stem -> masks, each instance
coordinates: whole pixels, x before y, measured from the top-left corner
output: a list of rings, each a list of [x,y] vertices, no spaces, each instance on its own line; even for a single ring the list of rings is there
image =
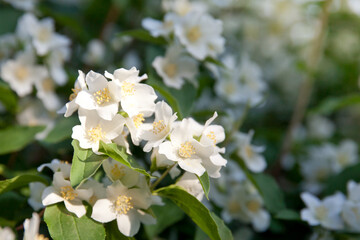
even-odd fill
[[[323,46],[326,34],[327,24],[328,26],[329,8],[332,0],[327,0],[323,6],[321,18],[320,20],[321,22],[317,36],[315,37],[313,45],[309,55],[307,69],[308,67],[308,72],[301,85],[294,111],[288,128],[285,136],[281,150],[280,155],[273,169],[274,175],[278,175],[281,170],[281,162],[283,159],[289,152],[291,148],[293,140],[293,132],[303,120],[311,95],[315,79],[314,78],[314,74],[318,66],[320,61],[323,54]]]
[[[174,163],[174,164],[167,168],[167,170],[154,182],[150,188],[151,191],[153,191],[156,186],[163,180],[170,171],[177,163]]]

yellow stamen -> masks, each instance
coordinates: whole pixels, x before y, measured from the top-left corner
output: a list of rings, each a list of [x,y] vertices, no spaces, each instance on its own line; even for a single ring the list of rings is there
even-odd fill
[[[186,35],[190,42],[194,43],[194,42],[198,41],[201,36],[201,32],[199,26],[195,26],[191,28],[187,31]]]
[[[124,195],[120,195],[122,196],[118,196],[117,199],[114,204],[115,210],[117,214],[126,214],[133,208],[133,204],[131,202],[132,197],[128,197]]]
[[[257,211],[261,208],[261,204],[257,201],[256,200],[252,200],[246,203],[246,208],[247,206],[248,210],[254,213],[259,212]]]
[[[143,116],[145,115],[141,113],[133,117],[133,121],[136,128],[138,128],[142,125],[145,120]]]
[[[327,208],[323,206],[318,206],[315,210],[315,215],[317,219],[322,220],[326,219],[327,218],[328,212]]]
[[[153,133],[156,134],[157,134],[163,131],[166,127],[166,125],[165,125],[163,120],[159,120],[158,122],[153,122]]]
[[[36,240],[48,240],[50,239],[41,234],[39,234],[36,236]]]
[[[73,88],[72,91],[73,93],[69,96],[69,100],[71,101],[75,99],[77,96],[77,94],[82,90],[79,88]]]
[[[212,131],[210,131],[206,136],[214,142],[214,146],[216,143],[216,136],[214,132]]]
[[[95,142],[96,142],[103,138],[103,134],[102,129],[99,125],[97,127],[91,128],[92,129],[88,130],[88,133],[90,141]]]
[[[125,167],[124,166],[120,166],[119,168],[118,164],[116,164],[112,167],[111,172],[111,173],[113,177],[114,182],[115,180],[119,180],[121,178],[125,175],[124,170]]]
[[[135,84],[134,83],[124,82],[122,85],[122,93],[125,97],[126,96],[134,95],[135,91],[135,87],[134,89]]]
[[[50,78],[46,78],[42,83],[43,90],[47,92],[52,92],[54,89],[54,83],[52,79]]]
[[[250,158],[253,158],[254,154],[254,152],[250,145],[246,145],[245,147],[245,151],[246,155]]]
[[[177,68],[176,64],[170,63],[169,63],[165,65],[163,71],[164,69],[165,74],[169,77],[171,78],[175,76],[177,72]]]
[[[66,200],[73,200],[79,195],[73,191],[75,190],[70,186],[64,186],[66,187],[61,187],[60,190],[61,190],[60,193],[63,199],[64,198]]]
[[[29,75],[29,69],[27,67],[23,66],[19,66],[16,70],[16,71],[15,75],[18,80],[22,81],[28,77]]]
[[[193,154],[197,153],[195,151],[195,149],[191,143],[187,141],[185,143],[181,144],[181,146],[178,152],[179,156],[183,158],[190,158]]]
[[[101,90],[96,91],[98,92],[93,93],[93,94],[96,99],[97,104],[101,105],[105,103],[108,103],[111,99],[110,93],[108,89],[109,88],[105,88]]]

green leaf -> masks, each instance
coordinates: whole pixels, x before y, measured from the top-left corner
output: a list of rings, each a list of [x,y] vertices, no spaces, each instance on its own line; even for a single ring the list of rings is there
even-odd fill
[[[320,114],[327,115],[331,114],[336,111],[349,106],[353,105],[360,104],[360,94],[357,93],[355,94],[339,97],[331,97],[326,99],[322,102],[315,108],[313,109],[308,113],[313,114]]]
[[[208,57],[203,61],[207,62],[212,63],[220,67],[225,67],[223,64],[223,63],[218,60],[211,57]]]
[[[155,37],[151,36],[149,32],[145,30],[141,29],[136,29],[138,30],[134,30],[124,31],[118,34],[119,37],[123,37],[126,36],[131,37],[135,39],[140,40],[151,43],[156,44],[164,45],[168,43],[167,42],[163,37]]]
[[[349,167],[345,169],[337,175],[331,177],[327,180],[326,185],[324,191],[324,195],[330,195],[338,191],[346,192],[346,186],[348,181],[351,180],[358,182],[360,181],[360,163],[357,164]]]
[[[139,166],[136,162],[131,156],[126,153],[126,149],[113,143],[109,144],[105,144],[104,142],[100,141],[100,145],[99,152],[103,153],[117,161],[138,172],[148,177],[152,177],[152,176]]]
[[[47,143],[51,143],[52,144],[60,142],[66,139],[71,138],[72,130],[73,126],[77,125],[79,121],[76,117],[71,117],[67,118],[62,118],[57,121],[53,130],[49,132],[47,136],[43,141]]]
[[[103,161],[108,158],[107,156],[94,154],[91,149],[81,149],[77,140],[73,140],[72,144],[74,148],[74,152],[71,169],[70,178],[71,185],[74,187],[80,185],[89,178],[93,176],[100,167]],[[82,157],[80,159],[79,155]]]
[[[22,126],[13,126],[8,128],[0,130],[0,154],[5,154],[20,150],[30,143],[35,139],[35,135],[40,132],[44,130],[46,128],[43,126],[36,126],[32,127]]]
[[[146,83],[150,85],[161,95],[162,95],[177,114],[179,120],[190,115],[193,105],[196,99],[196,89],[192,84],[188,83],[184,84],[182,88],[178,90],[165,86],[162,81],[151,75],[150,78]]]
[[[256,185],[264,200],[265,205],[268,210],[273,213],[277,213],[282,210],[286,208],[283,193],[276,182],[271,176],[264,174],[253,174],[253,177],[256,183]]]
[[[280,211],[275,215],[276,220],[277,219],[282,220],[297,221],[301,221],[301,219],[299,213],[293,210],[289,209],[284,209]]]
[[[199,201],[193,196],[187,192],[183,188],[174,185],[170,185],[170,186],[158,189],[154,192],[163,197],[168,198],[181,208],[204,232],[213,240],[229,240],[233,239],[231,232],[225,225],[222,220],[212,213]]]
[[[11,90],[9,86],[3,83],[0,83],[0,100],[8,111],[12,113],[16,113],[17,107],[17,98],[15,93]]]
[[[106,240],[135,240],[135,238],[133,237],[129,237],[125,236],[120,232],[118,228],[117,223],[116,221],[111,221],[113,222],[107,223],[105,224],[106,234]]]
[[[154,205],[151,209],[152,209],[155,215],[157,220],[156,224],[148,225],[144,225],[145,229],[146,232],[149,239],[154,239],[158,234],[162,233],[165,229],[179,221],[184,217],[184,212],[176,205],[171,201],[166,199],[163,199],[163,200],[165,204],[164,206],[158,206]]]
[[[210,182],[209,177],[207,172],[205,172],[201,177],[197,176],[204,191],[206,198],[209,199],[208,196],[210,189]]]
[[[1,181],[0,182],[0,194],[4,193],[8,191],[22,187],[27,185],[31,182],[41,182],[45,184],[48,184],[47,180],[43,177],[39,175],[23,174],[25,175],[20,175],[13,178]]]
[[[55,240],[63,240],[67,239],[76,240],[100,240],[105,239],[105,229],[103,224],[96,222],[90,218],[86,215],[80,218],[67,211],[62,203],[60,203],[55,205],[47,206],[45,210],[44,219],[48,227],[51,237]]]

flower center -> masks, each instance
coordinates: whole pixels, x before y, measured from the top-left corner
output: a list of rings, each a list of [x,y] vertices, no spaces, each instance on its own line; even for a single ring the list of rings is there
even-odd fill
[[[41,234],[39,234],[36,236],[36,240],[48,240],[50,239]]]
[[[189,142],[187,140],[185,143],[181,144],[181,146],[178,152],[179,156],[183,158],[189,158],[194,154],[196,153],[195,150],[194,146]]]
[[[214,142],[214,146],[216,143],[216,136],[214,132],[212,131],[210,131],[206,136]]]
[[[92,129],[88,130],[88,134],[90,139],[90,141],[95,142],[96,142],[103,138],[103,134],[102,129],[99,125],[97,127],[91,128]]]
[[[54,84],[51,78],[45,78],[47,79],[43,80],[42,85],[44,91],[47,92],[52,92],[54,89]]]
[[[322,220],[326,219],[327,215],[328,215],[328,211],[326,207],[322,206],[318,206],[315,210],[315,215],[317,219]]]
[[[89,199],[89,203],[93,206],[96,202],[98,200],[96,196],[94,195]]]
[[[201,32],[199,26],[195,26],[193,27],[188,30],[186,35],[190,42],[194,43],[194,42],[198,41],[201,36]]]
[[[154,134],[158,134],[159,133],[165,129],[166,125],[165,125],[163,120],[159,120],[158,122],[153,122],[153,130],[152,130]]]
[[[228,207],[230,213],[236,213],[240,212],[241,208],[241,207],[237,201],[236,201],[233,200],[229,202]]]
[[[133,83],[125,82],[122,84],[122,88],[121,89],[124,96],[127,96],[134,95],[135,91],[134,85],[136,84]]]
[[[114,181],[119,179],[123,177],[125,175],[124,170],[125,167],[124,166],[120,166],[119,168],[118,164],[116,164],[112,167],[111,171],[111,175],[112,173],[113,179]]]
[[[17,79],[21,81],[22,81],[28,77],[29,76],[29,72],[28,68],[23,66],[19,66],[17,69],[16,73],[15,74]]]
[[[73,191],[75,190],[70,186],[63,186],[65,187],[61,187],[60,190],[61,190],[60,193],[63,199],[64,198],[66,200],[73,200],[79,195]]]
[[[136,128],[138,128],[142,125],[145,120],[143,116],[145,115],[141,113],[133,117],[133,121]]]
[[[114,204],[115,205],[115,209],[116,213],[120,215],[121,214],[126,214],[133,208],[133,204],[131,202],[132,197],[128,197],[125,195],[121,195],[117,197],[117,199]]]
[[[349,163],[349,159],[348,155],[344,153],[340,153],[338,156],[337,160],[338,162],[341,166],[345,166]]]
[[[41,42],[45,42],[49,40],[51,36],[51,31],[49,29],[45,28],[41,28],[38,34],[38,38]]]
[[[250,145],[246,145],[245,147],[245,151],[246,155],[250,158],[253,158],[254,156],[254,152]]]
[[[108,103],[111,99],[110,93],[108,89],[109,88],[105,88],[101,90],[96,91],[98,92],[93,93],[93,94],[96,99],[97,104],[99,105],[103,105],[104,103]]]
[[[164,66],[164,71],[166,75],[167,75],[171,78],[172,78],[176,75],[177,71],[177,67],[176,65],[172,63],[169,63]]]
[[[73,88],[72,91],[73,92],[69,97],[69,101],[70,101],[74,100],[77,96],[77,94],[82,90],[79,88]]]
[[[259,210],[261,206],[259,202],[254,200],[250,200],[252,201],[247,202],[246,206],[248,209],[250,211],[254,213],[258,212],[258,210]]]

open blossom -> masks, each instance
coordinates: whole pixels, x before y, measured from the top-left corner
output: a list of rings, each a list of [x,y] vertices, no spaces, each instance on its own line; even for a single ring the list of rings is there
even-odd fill
[[[140,226],[140,222],[147,224],[153,224],[157,221],[152,216],[142,211],[147,209],[151,206],[152,200],[150,191],[140,188],[132,188],[130,189],[124,186],[120,181],[116,181],[111,185],[107,187],[106,194],[106,198],[98,200],[93,207],[93,209],[91,217],[96,221],[104,223],[112,221],[116,219],[120,232],[126,236],[134,236],[139,230]]]
[[[301,219],[308,222],[311,226],[315,226],[320,225],[329,229],[338,230],[343,229],[344,225],[343,221],[340,216],[345,199],[345,196],[341,193],[337,193],[331,196],[327,197],[322,201],[317,198],[309,193],[306,192],[301,194],[301,197],[305,204],[307,208],[301,210]]]
[[[201,202],[204,196],[204,192],[199,180],[197,176],[194,174],[187,172],[185,172],[179,179],[176,183],[177,186],[181,186],[183,188],[189,193],[195,197]]]
[[[96,39],[92,39],[87,45],[87,50],[85,54],[83,56],[83,60],[86,64],[91,65],[97,65],[102,63],[105,59],[106,48],[104,44],[101,40]]]
[[[43,79],[47,77],[47,70],[43,67],[35,64],[35,59],[33,54],[31,51],[27,51],[18,54],[15,60],[8,60],[3,63],[1,67],[1,77],[4,81],[8,82],[11,88],[21,97],[23,97],[31,93],[33,89],[33,85],[34,85],[36,81]]]
[[[57,159],[53,159],[50,163],[46,163],[39,166],[37,169],[38,172],[42,172],[43,171],[45,167],[50,168],[54,173],[59,171],[62,172],[62,173],[65,178],[69,178],[70,176],[71,164],[65,161],[61,161]]]
[[[348,227],[353,231],[360,232],[360,185],[353,181],[349,181],[347,184],[348,199],[346,199],[346,200],[343,207],[341,215]]]
[[[43,103],[46,109],[50,111],[55,111],[59,109],[61,105],[61,102],[55,91],[55,84],[53,80],[48,76],[44,78],[40,78],[35,81],[35,85],[37,90],[37,96]]]
[[[139,76],[139,71],[134,67],[129,70],[123,68],[115,70],[113,74],[105,72],[105,76],[110,79],[121,88],[120,98],[121,102],[121,106],[124,111],[131,117],[135,116],[141,113],[146,116],[150,116],[154,112],[155,106],[154,102],[157,97],[154,90],[150,85],[143,84],[139,82],[147,78],[146,74]]]
[[[125,122],[124,118],[118,114],[110,121],[105,120],[99,117],[95,111],[88,111],[84,110],[79,112],[79,116],[81,123],[81,125],[74,126],[73,129],[72,138],[78,140],[81,148],[87,149],[92,148],[93,152],[98,154],[99,146],[101,140],[105,143],[111,143],[113,139],[117,138],[122,133]]]
[[[79,218],[85,215],[86,211],[85,207],[82,203],[82,200],[89,201],[89,200],[93,193],[91,189],[83,189],[79,188],[75,189],[71,187],[70,181],[65,179],[63,174],[60,172],[55,172],[53,179],[53,186],[49,186],[43,191],[42,198],[42,202],[44,206],[51,205],[60,202],[64,202],[65,206],[69,212],[74,213]]]
[[[104,160],[102,167],[103,166],[105,172],[109,178],[111,180],[114,182],[118,180],[125,186],[130,188],[137,184],[138,184],[138,182],[140,177],[140,173],[136,171],[131,169],[123,164],[120,163],[111,158]]]
[[[222,31],[222,22],[213,18],[207,14],[202,14],[197,12],[195,13],[191,13],[185,16],[182,20],[181,24],[177,24],[175,27],[175,35],[179,38],[180,42],[184,45],[188,52],[198,60],[204,60],[207,56],[214,57],[223,52],[225,40],[221,35]]]
[[[152,64],[156,71],[162,78],[167,86],[179,89],[182,87],[186,79],[193,83],[196,83],[194,78],[197,73],[197,62],[192,58],[188,56],[183,53],[183,49],[178,45],[173,45],[168,48],[165,57],[157,56],[154,60]]]
[[[146,18],[142,20],[142,27],[149,31],[152,36],[157,37],[161,36],[165,37],[169,37],[170,35],[174,30],[174,26],[179,23],[180,19],[179,18],[176,14],[170,12],[165,15],[163,21],[156,20],[151,18]]]
[[[162,2],[162,6],[165,11],[172,11],[179,15],[180,16],[184,16],[191,12],[199,12],[204,13],[207,11],[207,7],[205,3],[200,2],[185,0],[163,0]]]
[[[237,154],[243,159],[246,165],[251,171],[256,172],[261,172],[265,169],[267,165],[265,159],[261,154],[264,150],[264,147],[256,146],[252,145],[251,143],[253,135],[254,135],[254,131],[250,131],[248,134],[246,134],[239,132],[235,134],[235,138],[238,145],[238,150]]]
[[[176,112],[173,114],[171,107],[163,101],[156,103],[155,112],[155,118],[153,124],[144,124],[143,130],[141,136],[141,138],[148,142],[144,145],[144,151],[147,152],[151,151],[152,148],[157,147],[161,144],[170,133],[172,129],[173,124],[177,118]]]
[[[33,213],[31,219],[26,219],[24,222],[24,235],[23,240],[47,240],[49,239],[44,236],[45,235],[39,234],[40,221],[40,217],[37,213]]]
[[[106,120],[112,120],[117,113],[119,109],[120,95],[120,87],[113,81],[108,82],[106,78],[102,75],[96,72],[90,71],[86,76],[85,81],[87,85],[88,89],[84,88],[78,93],[74,103],[79,104],[79,108],[90,110],[96,110],[97,114],[102,118]]]
[[[44,208],[43,204],[42,203],[42,194],[44,190],[47,186],[44,184],[40,182],[32,182],[29,184],[30,192],[30,196],[28,199],[28,204],[36,211],[40,210],[40,209]]]
[[[358,149],[357,145],[354,141],[350,140],[345,140],[340,143],[340,145],[336,149],[334,161],[333,162],[333,166],[334,172],[339,172],[348,166],[355,164],[358,160]]]
[[[64,68],[64,62],[70,59],[70,48],[65,46],[63,47],[57,48],[51,51],[48,55],[45,60],[45,62],[48,68],[50,76],[54,80],[56,84],[61,86],[65,85],[68,79],[67,73],[66,72]]]

